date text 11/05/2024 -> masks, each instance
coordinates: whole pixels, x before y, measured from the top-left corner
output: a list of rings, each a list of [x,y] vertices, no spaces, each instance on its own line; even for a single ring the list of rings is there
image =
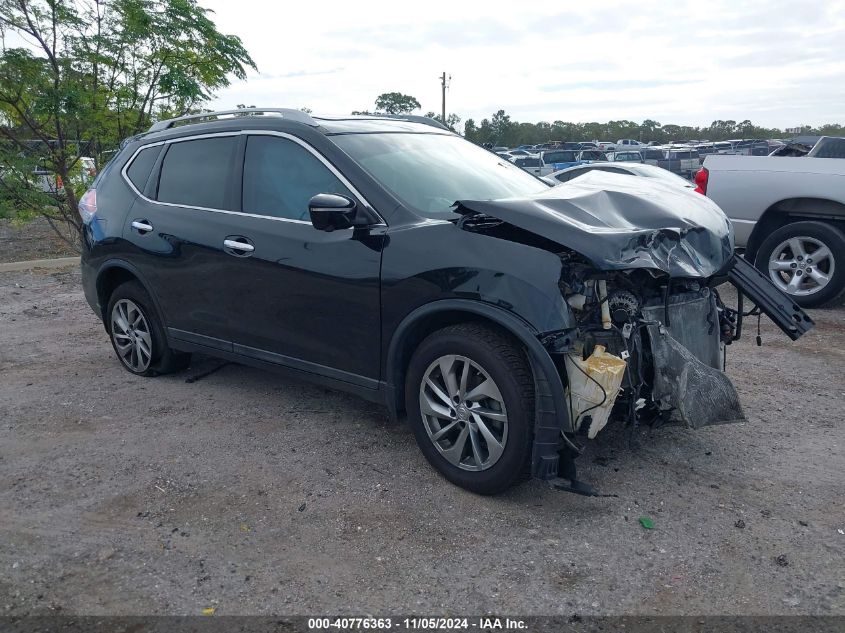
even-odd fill
[[[396,618],[352,617],[339,617],[333,618],[308,618],[308,630],[350,631],[355,630],[435,630],[517,631],[527,629],[527,623],[521,619],[489,617],[468,618],[464,617],[418,617]]]

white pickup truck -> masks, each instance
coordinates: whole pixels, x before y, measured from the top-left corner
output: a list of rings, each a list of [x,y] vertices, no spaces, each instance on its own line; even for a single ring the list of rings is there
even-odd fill
[[[815,307],[832,302],[845,291],[845,158],[819,158],[831,152],[814,152],[825,139],[821,139],[812,152],[804,157],[708,155],[695,179],[699,192],[704,193],[719,205],[733,223],[737,248],[744,248],[746,258],[754,262],[758,269],[768,273],[774,283],[803,307]]]

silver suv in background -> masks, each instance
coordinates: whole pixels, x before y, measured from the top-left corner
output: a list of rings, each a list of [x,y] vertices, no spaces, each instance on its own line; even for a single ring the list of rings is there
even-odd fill
[[[643,154],[639,151],[616,151],[608,156],[609,160],[616,162],[627,162],[644,163]]]
[[[615,147],[616,151],[629,150],[638,150],[647,146],[647,144],[637,140],[631,139],[621,139],[617,141],[617,142]]]
[[[665,162],[665,150],[659,147],[644,147],[639,150],[645,164],[648,164],[658,166],[664,166],[660,163]]]
[[[665,150],[664,156],[668,163],[666,168],[675,173],[691,178],[700,166],[700,161],[698,151],[692,147],[670,147]]]

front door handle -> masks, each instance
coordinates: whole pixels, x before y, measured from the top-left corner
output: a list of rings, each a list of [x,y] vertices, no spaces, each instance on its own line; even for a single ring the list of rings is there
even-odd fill
[[[136,230],[142,235],[147,233],[152,232],[154,227],[150,224],[148,220],[144,219],[140,219],[131,221],[131,227]]]
[[[254,252],[255,248],[246,238],[232,236],[224,239],[223,244],[224,250],[231,255],[243,257],[251,255]]]

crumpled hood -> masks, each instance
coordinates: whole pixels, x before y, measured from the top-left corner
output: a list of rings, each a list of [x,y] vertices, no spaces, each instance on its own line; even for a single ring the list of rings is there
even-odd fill
[[[458,200],[458,213],[476,212],[493,217],[553,241],[581,254],[602,270],[644,268],[661,270],[673,277],[709,277],[723,269],[733,254],[734,240],[730,222],[719,207],[708,198],[689,189],[649,178],[595,171],[528,197],[486,201]]]

